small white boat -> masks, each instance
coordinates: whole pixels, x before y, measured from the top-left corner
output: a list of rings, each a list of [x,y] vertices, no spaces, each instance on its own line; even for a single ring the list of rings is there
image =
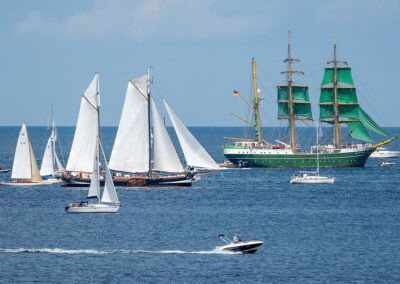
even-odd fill
[[[393,166],[397,164],[394,162],[384,161],[379,164],[381,166]]]
[[[300,172],[300,175],[296,175],[296,174],[291,177],[290,183],[293,184],[313,184],[322,183],[333,184],[335,179],[336,178],[331,177],[327,177],[321,176],[315,172]]]
[[[11,178],[12,180],[9,182],[5,182],[1,183],[2,185],[23,186],[29,186],[48,185],[53,182],[43,181],[40,175],[39,170],[33,150],[30,141],[26,125],[27,124],[23,123],[18,139],[15,153],[12,171]]]
[[[6,173],[10,171],[10,169],[7,169],[3,167],[0,167],[0,173]]]
[[[377,150],[370,155],[370,158],[399,158],[400,156],[400,151],[390,151],[385,149],[387,148],[379,147],[378,146]]]
[[[217,248],[217,249],[226,251],[242,253],[255,253],[259,247],[263,244],[263,241],[253,240],[249,240],[249,241],[245,239],[244,240],[240,240],[236,234],[233,241],[224,235],[219,235],[218,237],[223,241],[227,244],[226,245],[218,247]]]
[[[106,159],[99,135],[100,135],[100,125],[95,130],[95,136],[98,140],[95,144],[93,156],[93,166],[91,170],[92,173],[91,180],[87,198],[96,198],[99,203],[90,203],[86,201],[80,202],[71,202],[65,207],[66,213],[115,213],[120,209],[120,204]],[[100,172],[101,160],[100,151],[102,154],[104,165],[103,164],[104,174],[104,189],[101,199],[100,196]],[[96,103],[91,107],[97,112],[97,116],[99,116],[99,102],[97,96],[94,101]]]

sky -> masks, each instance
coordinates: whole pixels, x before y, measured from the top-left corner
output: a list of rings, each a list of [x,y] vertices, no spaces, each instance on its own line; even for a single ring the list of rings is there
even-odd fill
[[[293,56],[301,60],[294,68],[306,73],[295,77],[295,83],[309,85],[314,117],[318,117],[318,96],[324,68],[333,55],[333,41],[336,40],[338,59],[347,61],[353,69],[353,76],[361,106],[383,127],[400,126],[400,95],[398,90],[400,37],[400,0],[324,0],[291,1],[249,0],[73,0],[66,1],[20,0],[0,2],[0,126],[21,125],[24,120],[29,126],[48,125],[52,105],[54,106],[56,122],[58,126],[72,126],[76,124],[81,96],[97,71],[100,75],[101,105],[101,125],[106,126],[118,126],[128,81],[144,74],[151,65],[152,95],[158,102],[163,96],[187,126],[242,126],[243,122],[232,116],[230,112],[249,118],[248,106],[232,93],[236,90],[249,99],[252,93],[251,58],[256,60],[258,85],[263,102],[262,119],[263,126],[277,126],[276,85],[283,83],[285,78],[280,72],[285,70],[286,64],[288,31],[290,31]],[[160,105],[161,114],[167,113]]]

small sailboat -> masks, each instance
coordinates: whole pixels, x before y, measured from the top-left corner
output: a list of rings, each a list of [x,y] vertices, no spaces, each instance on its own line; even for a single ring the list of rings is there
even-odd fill
[[[96,198],[98,201],[98,203],[89,203],[88,201],[76,202],[72,201],[65,207],[66,213],[115,213],[120,209],[120,204],[115,188],[112,178],[111,174],[106,161],[106,157],[102,145],[99,139],[95,150],[94,157],[94,161],[91,179],[91,182],[88,193],[88,198]],[[100,199],[100,159],[99,150],[100,148],[103,157],[105,174],[105,184],[102,197]]]
[[[298,175],[296,174],[291,177],[290,183],[293,184],[320,184],[322,183],[333,184],[335,179],[334,177],[330,177],[320,176],[319,163],[319,147],[320,147],[318,142],[319,138],[318,127],[318,123],[316,128],[317,136],[317,144],[316,148],[317,156],[317,168],[315,172],[313,171],[301,171]]]
[[[29,137],[27,128],[24,122],[20,131],[15,153],[12,171],[11,177],[12,181],[2,183],[3,185],[26,186],[30,186],[50,184],[53,183],[48,181],[43,181],[40,175],[39,170]]]
[[[43,157],[41,165],[40,174],[44,180],[51,181],[55,183],[62,182],[61,178],[62,174],[65,170],[60,161],[56,152],[56,148],[57,134],[55,125],[54,114],[52,110],[52,131],[50,136],[48,139]]]

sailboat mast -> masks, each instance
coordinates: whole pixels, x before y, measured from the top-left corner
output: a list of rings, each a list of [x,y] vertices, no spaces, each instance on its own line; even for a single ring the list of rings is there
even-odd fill
[[[339,133],[340,129],[339,114],[338,106],[337,89],[338,84],[337,77],[337,67],[336,48],[336,40],[334,40],[334,86],[334,117],[335,137],[335,146],[338,147],[339,145]]]
[[[252,67],[253,75],[254,93],[254,102],[256,129],[256,136],[257,142],[261,142],[261,137],[259,120],[259,112],[258,103],[259,105],[258,98],[256,80],[256,73],[255,60],[256,59],[252,58]]]
[[[98,126],[98,134],[96,139],[97,139],[96,143],[99,145],[98,154],[98,166],[97,164],[98,169],[97,174],[99,175],[98,179],[99,185],[100,188],[100,174],[101,166],[100,168],[101,163],[100,146],[101,137],[100,126],[100,99],[99,78],[97,79],[96,88],[96,99],[97,103],[96,108],[97,106],[96,112],[97,110]],[[98,194],[98,202],[100,205],[101,201],[100,194]],[[92,171],[92,175],[94,174]]]
[[[288,35],[288,62],[289,66],[288,79],[288,91],[289,97],[288,95],[289,103],[289,108],[290,108],[289,113],[289,117],[291,136],[291,148],[294,153],[295,149],[295,128],[294,113],[293,108],[292,87],[292,61],[291,57],[290,40],[290,32]]]
[[[53,105],[51,105],[52,119],[52,127],[51,138],[52,152],[51,150],[52,156],[52,161],[53,173],[54,175],[54,171],[56,163],[56,157],[55,159],[56,154],[55,149],[56,145],[55,144],[56,140],[55,125],[54,114]]]
[[[316,142],[317,140],[317,174],[319,177],[319,125],[317,121],[316,126],[316,137],[317,135],[316,140],[317,138]]]
[[[151,156],[151,136],[150,117],[150,112],[151,110],[150,105],[151,101],[150,84],[150,67],[148,67],[147,74],[147,90],[148,108],[148,150],[149,148],[148,155],[149,155],[148,159],[149,163],[148,168],[149,166],[149,173],[148,171],[149,177],[152,177],[152,173]]]

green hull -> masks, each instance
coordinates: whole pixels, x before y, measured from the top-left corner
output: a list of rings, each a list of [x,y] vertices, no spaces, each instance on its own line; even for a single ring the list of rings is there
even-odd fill
[[[224,154],[232,163],[237,164],[241,161],[249,163],[253,167],[262,167],[285,168],[298,168],[317,167],[317,154],[312,153],[299,153],[295,154]],[[321,154],[318,155],[319,159],[319,167],[364,167],[367,160],[370,155],[376,149],[369,149],[361,151],[349,153],[343,153]]]

